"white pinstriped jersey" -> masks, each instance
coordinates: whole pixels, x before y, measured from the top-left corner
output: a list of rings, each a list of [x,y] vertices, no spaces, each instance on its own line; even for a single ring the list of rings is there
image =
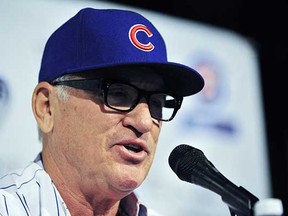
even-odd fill
[[[70,214],[67,208],[58,191],[51,180],[48,174],[44,171],[42,163],[39,155],[36,160],[23,169],[10,173],[0,178],[0,216],[34,216],[38,215],[49,216],[69,216]]]
[[[10,173],[0,178],[0,216],[69,216],[70,214],[63,200],[48,174],[44,170],[40,155],[35,160],[26,167]],[[134,193],[132,193],[121,201],[120,209],[122,213],[120,215],[131,216],[129,215],[147,216],[147,210],[145,206],[140,203]]]

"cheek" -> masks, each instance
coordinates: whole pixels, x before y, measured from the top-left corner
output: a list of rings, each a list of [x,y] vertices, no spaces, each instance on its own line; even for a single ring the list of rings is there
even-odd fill
[[[58,116],[55,116],[55,130],[58,134],[57,136],[58,142],[60,139],[62,151],[64,151],[67,158],[75,167],[77,163],[94,163],[96,159],[101,161],[101,157],[95,157],[96,152],[103,152],[103,148],[105,148],[105,143],[107,138],[107,134],[111,133],[112,124],[116,124],[115,123],[111,115],[102,112],[101,105],[95,104],[94,102],[87,100],[81,100],[77,99],[79,102],[71,103],[74,101],[69,101],[69,105],[64,103],[60,106],[62,110],[59,110]]]
[[[92,101],[88,100],[77,100],[80,102],[69,104],[69,107],[63,106],[62,112],[62,117],[60,118],[64,124],[67,130],[72,133],[81,135],[85,137],[91,133],[95,135],[96,134],[102,133],[106,131],[110,128],[113,120],[108,114],[102,112],[102,108],[100,104],[96,104]]]

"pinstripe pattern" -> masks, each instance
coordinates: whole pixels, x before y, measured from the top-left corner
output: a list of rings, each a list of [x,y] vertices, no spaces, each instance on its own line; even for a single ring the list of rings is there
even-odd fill
[[[71,216],[64,201],[47,173],[44,171],[40,155],[33,162],[23,169],[12,172],[0,178],[0,216]],[[118,213],[119,216],[147,216],[147,210],[145,206],[141,204],[134,193],[133,193],[121,200],[120,210]]]
[[[6,198],[3,194],[4,202],[5,206],[6,214],[9,215],[8,207],[7,206]]]
[[[39,215],[48,216],[69,216],[70,214],[61,197],[47,173],[43,169],[42,163],[39,155],[35,161],[23,169],[12,172],[0,178],[0,216],[41,216]]]

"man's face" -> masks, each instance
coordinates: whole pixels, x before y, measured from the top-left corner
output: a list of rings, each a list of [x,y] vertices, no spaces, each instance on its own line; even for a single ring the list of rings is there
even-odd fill
[[[50,141],[43,150],[49,152],[53,157],[62,174],[68,176],[73,177],[72,184],[76,184],[83,193],[107,193],[108,190],[114,198],[115,194],[124,194],[133,190],[141,184],[147,175],[153,160],[161,127],[161,122],[152,118],[150,115],[147,103],[144,98],[131,112],[121,112],[113,110],[104,105],[99,97],[82,90],[71,88],[69,100],[65,101],[58,99],[55,94],[54,109],[54,125]],[[162,80],[159,76],[154,73],[138,73],[123,75],[122,78],[141,89],[149,91],[160,90],[163,85]]]

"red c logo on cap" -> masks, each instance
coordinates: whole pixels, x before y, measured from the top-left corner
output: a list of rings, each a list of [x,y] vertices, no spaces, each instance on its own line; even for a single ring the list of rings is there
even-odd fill
[[[150,42],[146,44],[144,44],[138,41],[137,37],[137,33],[140,31],[143,31],[148,37],[152,37],[153,35],[153,34],[145,25],[141,24],[137,24],[133,26],[132,26],[129,31],[129,38],[132,44],[137,48],[143,51],[149,52],[153,50],[154,49],[154,45]]]

